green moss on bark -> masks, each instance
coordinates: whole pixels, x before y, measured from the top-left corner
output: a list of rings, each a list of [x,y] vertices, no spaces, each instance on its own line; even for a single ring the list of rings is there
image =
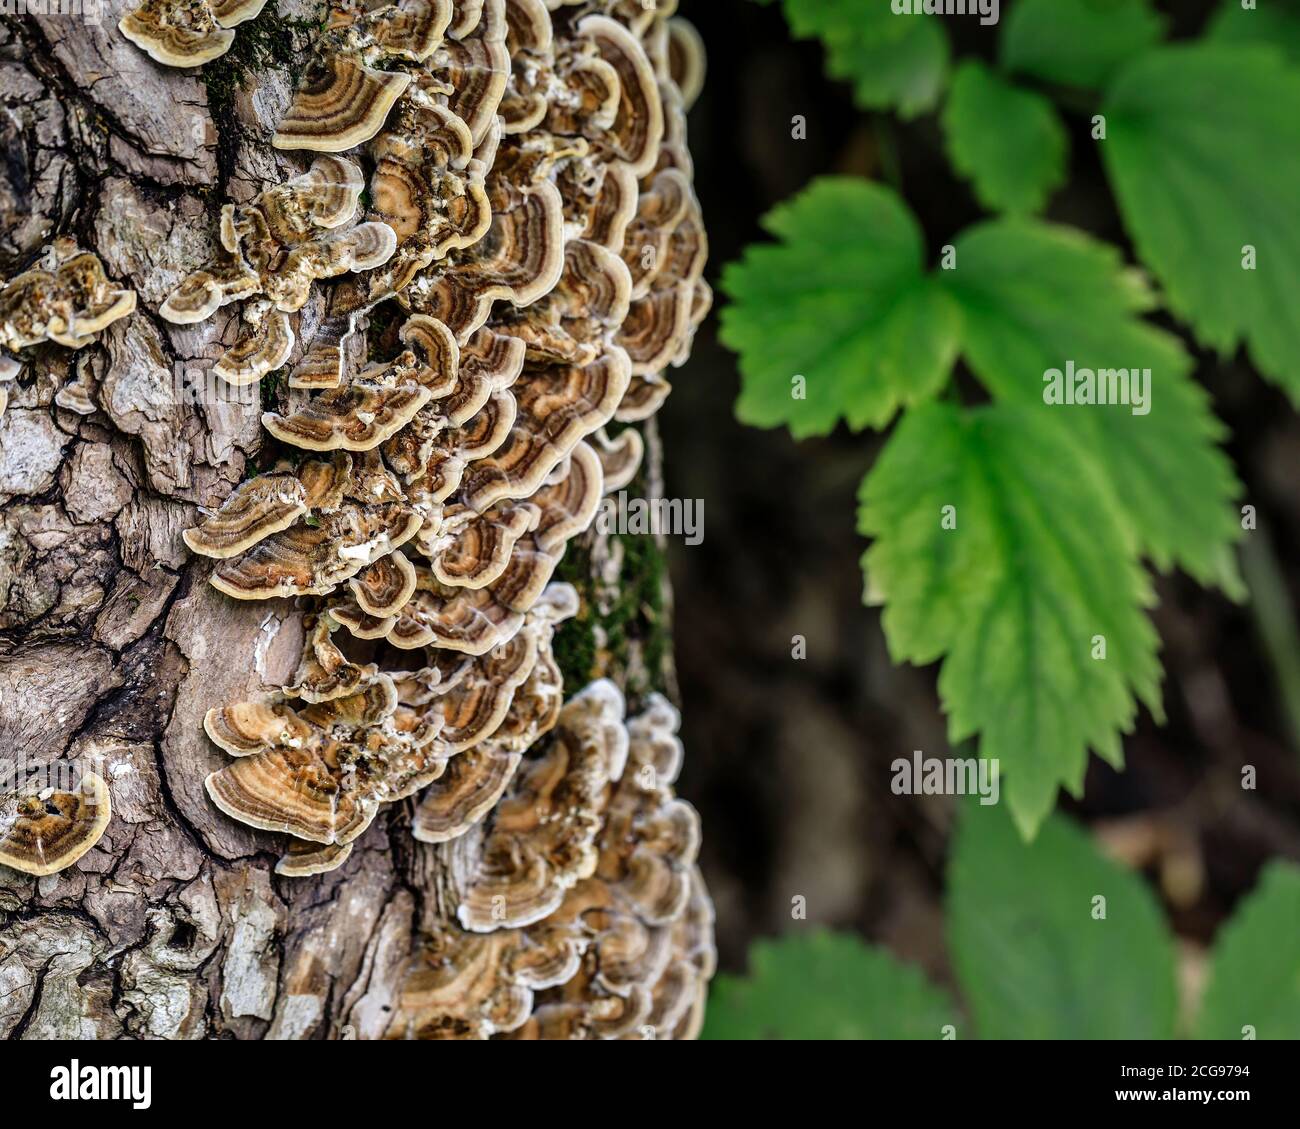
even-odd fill
[[[245,87],[253,73],[270,69],[289,71],[301,64],[304,50],[324,25],[324,11],[318,18],[310,19],[285,17],[278,12],[276,0],[269,0],[259,16],[238,26],[234,40],[226,53],[203,66],[201,76],[207,91],[210,114],[214,122],[220,123],[218,160],[224,176],[233,166],[233,150],[237,127],[233,110],[236,93]]]
[[[671,634],[667,616],[666,567],[665,554],[652,536],[613,535],[609,539],[622,545],[622,563],[612,605],[603,613],[597,598],[601,584],[595,579],[589,539],[571,545],[554,578],[573,584],[581,598],[580,615],[560,626],[555,636],[554,653],[565,680],[566,697],[594,679],[607,676],[621,682],[632,697],[667,689],[666,668],[671,649]]]

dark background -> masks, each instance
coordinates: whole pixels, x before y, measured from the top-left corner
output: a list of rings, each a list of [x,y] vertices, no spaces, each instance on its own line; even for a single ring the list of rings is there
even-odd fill
[[[716,339],[716,313],[703,329],[662,416],[668,496],[704,499],[704,543],[693,548],[672,540],[676,656],[688,759],[679,790],[701,810],[705,831],[702,864],[717,905],[721,967],[739,971],[751,940],[789,928],[791,897],[806,896],[809,920],[858,932],[947,979],[942,920],[943,875],[952,801],[941,797],[895,797],[889,792],[890,761],[920,748],[929,756],[949,755],[932,669],[892,666],[876,611],[862,606],[855,492],[880,446],[879,436],[846,432],[796,444],[785,432],[747,429],[732,416],[740,382],[734,358]],[[1148,873],[1185,945],[1184,973],[1197,975],[1198,953],[1270,856],[1300,857],[1300,653],[1294,620],[1300,512],[1300,424],[1286,400],[1239,359],[1199,353],[1199,374],[1233,436],[1228,448],[1261,524],[1243,546],[1243,564],[1255,603],[1243,608],[1177,574],[1159,577],[1155,623],[1163,641],[1167,726],[1159,729],[1144,712],[1125,745],[1128,767],[1120,774],[1093,758],[1082,803],[1066,800],[1063,808],[1093,825],[1109,849]],[[743,0],[683,0],[682,13],[699,27],[709,49],[710,76],[690,119],[699,190],[711,239],[710,281],[760,233],[759,216],[823,172],[852,173],[894,182],[925,227],[930,254],[982,213],[946,163],[934,114],[910,122],[856,111],[846,86],[825,80],[819,43],[792,42],[780,11]],[[1072,134],[1071,181],[1053,200],[1047,218],[1081,226],[1131,252],[1080,113],[1066,111]],[[954,17],[945,21],[956,55],[993,55],[998,27]],[[1212,4],[1178,3],[1175,34],[1195,36]],[[1258,791],[1240,788],[1243,763],[1258,769]],[[794,114],[807,116],[808,139],[790,138]],[[791,659],[791,637],[807,637],[807,660]]]

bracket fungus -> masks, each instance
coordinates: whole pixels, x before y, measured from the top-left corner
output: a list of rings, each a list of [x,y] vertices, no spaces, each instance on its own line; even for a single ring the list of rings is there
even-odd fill
[[[145,0],[139,6],[123,15],[117,24],[123,35],[159,63],[173,67],[198,66],[224,55],[235,39],[234,26],[258,16],[267,0]]]
[[[288,316],[306,306],[316,281],[377,268],[393,257],[397,238],[391,227],[377,220],[353,224],[365,182],[360,168],[348,159],[326,155],[317,158],[306,172],[264,190],[253,202],[243,205],[226,204],[221,211],[219,252],[215,261],[187,275],[158,309],[163,317],[175,324],[201,323],[230,302],[247,301],[243,311],[245,325],[236,343],[216,362],[215,371],[232,385],[250,384],[287,362],[297,340]]]
[[[388,1033],[392,1037],[691,1038],[698,1032],[706,986],[713,972],[712,909],[695,863],[699,840],[698,817],[671,790],[682,760],[676,710],[654,695],[641,715],[625,724],[623,696],[610,682],[597,682],[566,703],[550,737],[523,758],[486,746],[451,785],[439,780],[416,816],[416,833],[435,842],[452,838],[453,882],[459,885],[459,924],[445,924],[428,935],[425,948],[409,960],[402,994]],[[478,842],[466,834],[478,819],[490,823]]]
[[[160,309],[174,323],[196,323],[240,301],[239,337],[216,364],[226,382],[247,385],[288,365],[288,390],[261,418],[283,461],[242,485],[184,536],[191,551],[213,560],[210,583],[236,600],[302,597],[306,639],[297,673],[263,698],[211,708],[204,728],[231,760],[207,778],[210,799],[235,820],[289,837],[277,874],[301,879],[346,865],[354,843],[385,806],[422,792],[410,830],[437,852],[456,887],[453,919],[429,930],[387,1034],[437,1036],[692,1037],[713,959],[711,909],[697,871],[698,819],[670,788],[680,761],[675,712],[658,698],[629,726],[619,690],[599,682],[564,704],[565,686],[551,646],[555,626],[580,611],[576,590],[552,580],[568,543],[592,527],[604,492],[630,484],[646,449],[635,428],[609,437],[609,424],[647,419],[670,391],[664,370],[682,362],[712,298],[703,277],[707,245],[685,140],[685,106],[703,79],[703,54],[669,0],[349,0],[332,6],[273,144],[310,168],[221,213],[219,255],[185,279]]]
[[[0,864],[40,878],[70,867],[100,840],[111,819],[111,802],[107,784],[98,774],[86,772],[75,788],[64,790],[48,788],[36,793],[11,792],[0,795]]]
[[[0,289],[0,384],[14,380],[21,370],[21,363],[11,352],[51,341],[71,349],[85,348],[108,325],[135,312],[136,292],[114,286],[107,277],[102,264],[94,253],[79,251],[74,240],[61,236],[45,249],[36,265],[12,279]],[[7,391],[0,385],[0,416],[7,402]]]
[[[204,725],[211,740],[237,759],[208,777],[207,789],[215,804],[232,817],[259,829],[289,833],[298,840],[328,845],[349,844],[365,830],[383,804],[400,800],[440,778],[453,757],[492,739],[504,725],[508,735],[523,732],[530,744],[550,713],[535,707],[536,688],[519,700],[519,716],[510,716],[520,689],[550,678],[555,666],[549,652],[555,625],[578,611],[574,590],[561,584],[537,601],[511,644],[474,659],[430,656],[428,668],[403,675],[361,668],[342,694],[310,696],[316,699],[295,707],[288,687],[280,700],[241,702],[209,710]],[[315,874],[325,869],[322,859],[314,860]]]

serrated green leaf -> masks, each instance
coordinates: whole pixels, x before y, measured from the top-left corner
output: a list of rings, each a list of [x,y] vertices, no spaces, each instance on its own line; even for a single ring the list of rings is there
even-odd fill
[[[1042,210],[1052,192],[1065,181],[1068,136],[1052,103],[1040,94],[1017,87],[978,61],[968,61],[956,70],[942,119],[949,157],[956,170],[973,181],[976,198],[989,210],[1028,214]]]
[[[784,9],[793,34],[801,38],[819,38],[825,46],[828,72],[834,78],[852,82],[857,103],[865,109],[895,109],[906,118],[928,111],[937,103],[947,77],[950,46],[940,20],[925,16],[895,16],[887,0],[785,0]]]
[[[1018,0],[1007,15],[1000,40],[1000,62],[1005,69],[1072,86],[1097,89],[1125,61],[1162,40],[1165,22],[1146,0]]]
[[[1117,250],[1076,230],[1032,221],[1003,220],[968,228],[956,241],[956,270],[942,272],[949,290],[963,310],[962,352],[974,372],[996,398],[1060,415],[1077,434],[1087,454],[1107,480],[1132,542],[1162,570],[1179,565],[1203,583],[1219,583],[1236,596],[1242,589],[1230,548],[1241,529],[1231,504],[1239,489],[1230,463],[1217,444],[1226,431],[1211,412],[1203,389],[1191,379],[1192,362],[1178,340],[1139,317],[1155,305],[1155,297],[1141,273],[1126,269]],[[1070,361],[1079,369],[1150,370],[1146,405],[1044,405],[1044,375],[1050,370],[1065,370]]]
[[[1224,0],[1207,26],[1204,38],[1209,41],[1233,44],[1253,44],[1268,45],[1279,48],[1294,62],[1300,59],[1300,9],[1293,0],[1259,0],[1257,7],[1248,9],[1242,7],[1240,0]]]
[[[944,1025],[959,1023],[956,1010],[944,992],[930,984],[919,970],[900,963],[883,950],[869,946],[852,936],[821,931],[756,942],[750,952],[749,977],[719,976],[713,981],[701,1038],[719,1040],[940,1039]]]
[[[1191,324],[1202,343],[1226,353],[1245,340],[1255,366],[1285,388],[1295,404],[1300,405],[1300,303],[1300,217],[1295,206],[1300,178],[1300,70],[1288,65],[1280,52],[1268,48],[1207,44],[1159,48],[1131,61],[1113,79],[1104,107],[1109,135],[1100,148],[1126,224],[1140,256],[1162,282],[1171,309]],[[1257,270],[1243,270],[1244,247],[1256,248]]]
[[[963,813],[950,859],[947,928],[950,953],[980,1039],[1166,1039],[1172,1036],[1177,1006],[1173,947],[1154,899],[1138,877],[1101,856],[1085,833],[1057,815],[1046,821],[1033,845],[1020,842],[1005,813],[970,802]],[[1096,897],[1104,897],[1104,919],[1095,918]]]
[[[771,213],[764,222],[779,244],[750,246],[743,260],[726,268],[721,285],[733,301],[722,315],[722,340],[739,354],[743,385],[736,412],[743,421],[760,427],[786,423],[796,437],[828,433],[841,418],[854,428],[885,426],[900,406],[918,403],[937,394],[948,378],[956,352],[957,316],[953,303],[924,272],[922,233],[909,211],[890,190],[856,178],[826,178]]]
[[[1158,715],[1160,704],[1156,635],[1143,609],[1153,601],[1148,580],[1138,564],[1107,487],[1058,415],[1009,403],[968,410],[935,402],[906,414],[861,488],[860,532],[875,539],[863,561],[870,591],[885,605],[883,624],[893,660],[924,664],[943,658],[939,684],[952,745],[979,734],[981,755],[1000,760],[1008,803],[1023,833],[1031,836],[1053,806],[1059,785],[1080,793],[1089,746],[1115,764],[1123,760],[1119,733],[1131,729],[1139,697]],[[943,528],[947,506],[955,507],[956,529]],[[1105,638],[1105,658],[1093,658],[1096,636]]]
[[[1245,1027],[1252,1027],[1257,1039],[1300,1039],[1300,868],[1279,861],[1266,868],[1255,890],[1248,896],[1216,940],[1210,978],[1196,1026],[1197,1036],[1208,1039],[1242,1039]]]

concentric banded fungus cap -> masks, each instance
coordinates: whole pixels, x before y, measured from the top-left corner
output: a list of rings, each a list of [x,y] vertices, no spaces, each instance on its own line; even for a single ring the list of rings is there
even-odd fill
[[[193,324],[204,320],[228,303],[255,295],[261,288],[261,281],[257,273],[246,265],[238,257],[226,253],[210,266],[193,272],[185,278],[159,308],[160,315],[174,324]]]
[[[425,938],[423,947],[409,963],[401,996],[388,1032],[389,1038],[450,1039],[483,1039],[518,1028],[531,1014],[536,992],[572,978],[579,966],[582,948],[571,935],[555,930],[526,935],[512,930],[483,936],[442,928]]]
[[[262,307],[252,312],[245,311],[248,322],[239,339],[214,365],[214,372],[232,386],[240,387],[257,383],[263,377],[286,363],[294,347],[295,337],[286,313]]]
[[[672,19],[667,22],[668,42],[668,61],[671,80],[679,87],[684,109],[688,110],[693,106],[703,88],[707,66],[706,52],[700,34],[691,23],[683,19]]]
[[[605,790],[622,775],[629,742],[623,723],[623,697],[611,682],[595,682],[565,705],[552,741],[542,752],[522,765],[506,796],[498,806],[491,831],[473,850],[462,850],[465,838],[455,841],[453,866],[463,877],[458,917],[464,927],[477,933],[529,925],[555,912],[571,885],[593,873],[597,863],[596,839],[600,829],[600,811]]]
[[[334,464],[312,460],[297,472],[281,471],[258,476],[239,485],[218,511],[198,526],[184,531],[182,535],[188,547],[197,554],[218,559],[228,559],[239,555],[267,537],[291,526],[314,506],[323,509],[336,509],[342,499],[342,483],[338,487],[338,495],[329,506],[331,489],[325,479],[340,469]]]
[[[395,551],[372,564],[349,582],[356,602],[367,615],[380,619],[396,615],[414,594],[417,580],[415,568],[402,552]]]
[[[514,777],[522,758],[520,754],[504,752],[488,742],[452,758],[443,776],[426,790],[412,824],[412,833],[416,839],[429,843],[445,842],[458,838],[480,822],[497,804]]]
[[[0,797],[0,864],[40,877],[60,871],[72,865],[96,844],[103,834],[111,818],[111,805],[108,786],[96,773],[84,773],[77,789],[70,791],[49,791],[38,795],[13,793]]]
[[[593,15],[582,19],[578,25],[578,35],[594,43],[603,59],[619,74],[620,98],[616,119],[609,131],[599,135],[599,142],[608,147],[616,157],[628,163],[639,178],[651,172],[657,162],[665,125],[664,113],[656,75],[641,43],[625,26],[608,17]]]
[[[523,307],[546,295],[560,280],[564,265],[563,201],[557,188],[547,181],[511,193],[488,189],[493,206],[492,223],[482,241],[467,249],[453,252],[419,276],[403,294],[401,300],[417,311],[439,318],[453,330],[462,344],[487,322],[495,302],[501,299]]]
[[[440,45],[454,15],[453,0],[400,0],[376,11],[368,20],[371,37],[386,55],[403,57],[415,61],[423,61]]]
[[[50,340],[76,350],[90,343],[94,335],[135,310],[136,293],[112,286],[95,254],[77,251],[74,241],[60,237],[45,250],[38,266],[15,277],[0,292],[0,346],[16,350]]]
[[[160,64],[175,67],[199,66],[224,54],[234,41],[235,33],[226,29],[240,20],[221,26],[207,0],[146,0],[140,6],[124,15],[117,24],[123,35]],[[229,20],[234,14],[226,9],[253,8],[249,15],[255,15],[265,1],[254,4],[227,5],[222,8]]]
[[[263,424],[271,434],[285,442],[306,450],[319,451],[345,450],[363,452],[377,447],[408,424],[433,395],[428,388],[410,383],[389,387],[360,381],[344,388],[327,392],[315,398],[309,406],[289,417],[270,412],[263,414]]]
[[[320,231],[339,227],[353,218],[365,183],[361,169],[349,159],[330,155],[316,157],[309,171],[262,192],[257,204],[266,219],[271,234],[284,244],[316,237]],[[227,245],[228,250],[235,251],[236,247]]]
[[[569,539],[589,526],[601,502],[602,482],[599,459],[590,447],[580,443],[559,475],[534,495],[532,502],[540,511],[535,531],[517,541],[508,564],[498,579],[480,589],[452,588],[435,582],[421,585],[387,636],[397,647],[412,648],[431,645],[471,655],[482,655],[511,640],[524,624],[526,615],[543,595]]]
[[[342,786],[337,758],[340,751],[324,740],[313,740],[299,748],[283,747],[238,760],[208,777],[205,784],[212,801],[229,816],[252,827],[275,832],[287,832],[296,837],[328,845],[345,844],[360,835],[373,819],[379,805],[373,796],[357,795]]]
[[[244,702],[210,709],[205,716],[204,727],[209,736],[220,748],[234,756],[250,756],[267,751],[277,745],[300,744],[312,734],[311,726],[300,719],[291,707],[283,703]]]
[[[259,15],[267,0],[208,0],[216,22],[223,28],[232,28]]]
[[[390,109],[412,80],[410,74],[373,69],[354,56],[331,53],[317,53],[308,64],[289,109],[279,124],[271,144],[280,149],[303,149],[331,153],[342,152],[371,139],[380,130]]]
[[[275,871],[282,876],[297,878],[314,876],[332,871],[343,865],[352,853],[354,844],[350,842],[345,844],[318,844],[291,837],[288,849],[276,864]]]
[[[475,463],[462,483],[464,498],[469,505],[481,510],[504,498],[531,497],[583,438],[611,421],[630,383],[629,360],[621,350],[613,349],[587,366],[548,366],[528,370],[512,389],[518,406],[516,420],[505,445],[489,457]]]
[[[300,709],[278,735],[265,723],[250,736],[271,736],[274,742],[209,775],[205,784],[212,799],[224,812],[245,824],[268,831],[288,832],[298,838],[321,844],[347,844],[367,827],[379,808],[380,798],[367,784],[363,761],[376,744],[372,737],[397,737],[390,723],[399,705],[392,679],[378,674],[358,693]],[[249,715],[238,706],[226,708],[216,720],[228,724],[238,719],[248,724]],[[220,732],[210,712],[208,734]],[[263,716],[252,721],[275,721]]]
[[[640,432],[629,428],[610,438],[603,428],[593,436],[593,445],[602,465],[605,493],[612,493],[623,489],[633,481],[640,469],[644,456],[645,444]]]
[[[336,513],[323,515],[315,526],[303,522],[264,539],[241,556],[227,560],[212,574],[211,584],[236,599],[248,600],[300,595],[324,595],[415,535],[422,521],[419,515],[399,504],[392,503],[374,507],[343,506]]]
[[[332,640],[332,635],[341,626],[331,612],[324,612],[307,620],[307,635],[302,658],[292,684],[285,688],[285,693],[308,703],[314,704],[353,694],[369,685],[379,673],[376,664],[352,662]]]

